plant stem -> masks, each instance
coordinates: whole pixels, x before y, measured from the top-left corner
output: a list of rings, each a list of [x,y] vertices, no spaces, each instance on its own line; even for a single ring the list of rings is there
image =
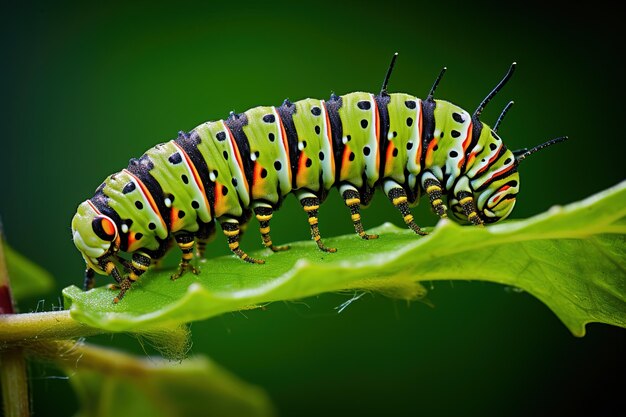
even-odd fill
[[[10,314],[0,315],[0,349],[4,344],[11,343],[12,345],[19,344],[24,344],[34,340],[53,339],[68,339],[88,336],[102,333],[103,331],[80,323],[72,319],[68,310],[47,312],[19,314]]]
[[[88,344],[82,341],[60,340],[49,340],[44,342],[34,342],[26,348],[26,353],[40,360],[42,359],[50,361],[62,368],[68,368],[72,369],[78,366],[82,369],[94,370],[105,375],[137,375],[146,374],[162,368],[166,368],[174,366],[172,362],[155,358],[148,359],[127,354],[114,349]]]
[[[0,221],[0,314],[11,314],[15,313],[14,304],[11,293],[10,282],[9,278],[8,271],[4,254],[3,243],[2,226]]]
[[[28,387],[26,373],[26,364],[23,352],[21,348],[12,348],[0,351],[0,383],[2,387],[2,391],[4,414],[7,417],[29,417]]]
[[[29,410],[29,404],[28,387],[26,373],[26,362],[21,348],[13,346],[4,350],[0,344],[0,384],[2,388],[2,392],[4,415],[7,417],[28,417],[30,413]],[[15,316],[14,303],[11,294],[10,282],[3,249],[3,239],[2,226],[0,221],[0,313],[9,313],[2,316]],[[0,328],[4,327],[0,323]]]

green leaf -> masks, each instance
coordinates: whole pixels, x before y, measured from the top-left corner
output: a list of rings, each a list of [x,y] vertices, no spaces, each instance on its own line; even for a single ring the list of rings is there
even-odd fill
[[[156,417],[200,416],[233,417],[260,417],[274,415],[273,408],[265,392],[240,380],[205,357],[194,357],[181,363],[166,362],[157,358],[147,359],[138,359],[119,353],[114,353],[114,358],[122,357],[123,366],[113,366],[101,369],[88,364],[64,369],[79,399],[81,409],[77,415],[83,417],[147,416]],[[79,365],[82,359],[77,359]]]
[[[429,236],[419,237],[409,231],[385,224],[371,231],[381,235],[377,241],[363,241],[352,235],[324,239],[326,244],[340,249],[334,255],[319,252],[313,242],[296,242],[288,252],[272,253],[264,250],[251,255],[266,258],[266,265],[250,265],[231,256],[213,259],[201,264],[202,273],[196,276],[189,274],[174,282],[169,279],[170,271],[151,272],[131,289],[119,304],[113,304],[114,293],[102,287],[84,293],[74,285],[65,289],[66,306],[71,308],[72,317],[89,325],[113,331],[131,330],[140,327],[194,321],[272,301],[296,299],[325,292],[360,288],[376,291],[404,299],[417,299],[426,293],[417,281],[446,280],[484,280],[521,288],[541,300],[578,336],[584,335],[586,323],[597,322],[626,327],[626,181],[583,201],[563,207],[554,207],[547,212],[523,221],[512,221],[483,228],[460,226],[450,221],[440,221]]]
[[[32,297],[39,296],[51,291],[54,286],[54,281],[51,274],[19,253],[14,250],[3,241],[3,246],[9,275],[12,293],[13,297],[17,300]]]

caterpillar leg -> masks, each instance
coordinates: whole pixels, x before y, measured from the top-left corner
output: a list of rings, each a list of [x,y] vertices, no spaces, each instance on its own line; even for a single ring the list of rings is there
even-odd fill
[[[133,253],[132,258],[129,275],[124,278],[119,285],[119,289],[120,291],[117,297],[114,298],[114,303],[118,303],[124,296],[126,292],[130,289],[133,283],[137,281],[142,274],[149,268],[151,263],[151,259],[148,255],[138,252]]]
[[[438,179],[433,176],[430,172],[425,172],[422,178],[422,185],[429,197],[430,203],[432,207],[434,212],[441,218],[447,218],[447,207],[443,204],[442,197],[442,186]]]
[[[190,271],[194,274],[198,274],[199,272],[190,262],[193,257],[194,238],[193,234],[187,233],[182,233],[175,236],[176,242],[181,250],[182,254],[181,261],[179,265],[178,271],[173,274],[170,278],[174,280],[178,279],[188,271]]]
[[[239,222],[236,220],[230,218],[221,222],[221,226],[224,234],[227,238],[229,247],[233,253],[243,260],[250,263],[264,264],[266,262],[261,259],[255,259],[248,256],[239,246],[240,232],[241,232]]]
[[[175,240],[174,236],[170,236],[163,244],[161,255],[157,259],[153,259],[150,267],[154,270],[163,270],[163,262],[166,256],[170,251],[173,247]]]
[[[195,255],[199,260],[203,261],[204,259],[204,255],[206,251],[206,247],[207,245],[210,241],[210,239],[206,238],[196,238],[195,243],[196,243],[195,248]]]
[[[216,229],[215,222],[210,222],[202,225],[201,229],[196,233],[195,246],[195,255],[201,262],[205,261],[204,256],[206,249],[207,244],[212,241],[215,237]]]
[[[275,246],[272,241],[270,234],[270,221],[273,215],[273,207],[266,203],[256,203],[258,204],[254,207],[254,211],[256,218],[259,222],[260,231],[262,236],[262,240],[265,247],[270,249],[274,252],[289,250],[289,246]]]
[[[466,191],[461,191],[457,194],[457,198],[462,208],[464,213],[472,224],[478,226],[484,226],[484,222],[477,214],[475,206],[474,199],[471,193]]]
[[[117,267],[113,261],[112,262],[109,256],[108,256],[98,260],[100,268],[106,272],[106,274],[112,276],[119,285],[122,281],[122,277]]]
[[[409,206],[406,192],[400,185],[393,181],[386,181],[384,185],[384,192],[392,203],[399,211],[403,217],[403,219],[407,226],[418,235],[427,235],[428,233],[420,229],[420,228],[415,222]]]
[[[127,260],[116,254],[114,256],[116,260],[122,264],[127,271],[130,270],[131,266],[131,262],[127,261]]]
[[[355,231],[361,238],[366,240],[373,239],[377,239],[379,236],[375,234],[368,234],[365,232],[361,221],[360,210],[361,201],[359,192],[352,185],[341,185],[340,191],[346,205],[350,210]]]
[[[93,288],[94,286],[94,280],[95,272],[92,268],[88,267],[87,266],[85,273],[83,287],[83,291],[87,291]]]
[[[325,252],[329,252],[333,253],[338,250],[335,248],[326,247],[321,240],[318,224],[318,212],[320,204],[320,201],[318,197],[311,193],[300,193],[298,196],[300,202],[308,216],[308,220],[310,227],[312,239],[317,243],[319,249]]]

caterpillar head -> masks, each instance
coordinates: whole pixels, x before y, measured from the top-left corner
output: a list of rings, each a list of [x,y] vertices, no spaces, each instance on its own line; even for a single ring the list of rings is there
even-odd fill
[[[105,274],[99,264],[99,260],[106,256],[119,250],[119,246],[120,240],[117,225],[111,218],[103,214],[88,200],[79,205],[77,212],[73,218],[71,224],[73,240],[75,245],[82,255],[89,267],[101,274]]]
[[[474,192],[473,196],[476,209],[476,213],[485,224],[498,222],[508,217],[514,208],[519,190],[519,173],[515,171],[491,183],[484,189],[480,191]],[[450,197],[448,201],[450,208],[450,215],[459,222],[468,223],[469,221],[463,210],[461,203],[456,197]]]
[[[468,218],[465,214],[461,203],[463,199],[457,198],[459,189],[464,190],[470,189],[474,190],[473,195],[477,215],[487,224],[497,222],[508,217],[513,209],[519,189],[519,174],[517,170],[520,163],[529,155],[554,144],[567,140],[567,137],[559,137],[532,148],[513,151],[506,150],[491,164],[491,160],[487,164],[488,168],[482,170],[478,164],[480,174],[473,178],[461,177],[465,180],[458,181],[453,193],[449,193],[448,202],[451,209],[450,213],[452,217],[461,222],[468,222]]]

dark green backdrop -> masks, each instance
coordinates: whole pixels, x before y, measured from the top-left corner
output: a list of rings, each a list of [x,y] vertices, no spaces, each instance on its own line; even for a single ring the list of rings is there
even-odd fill
[[[442,65],[449,69],[436,94],[472,111],[514,60],[520,65],[513,79],[485,112],[483,120],[493,122],[508,99],[517,102],[499,132],[509,147],[522,148],[567,133],[573,140],[527,159],[521,169],[521,193],[513,217],[524,218],[541,212],[553,205],[572,202],[624,180],[623,94],[623,46],[619,42],[621,24],[610,8],[546,10],[546,6],[508,9],[498,2],[483,8],[473,4],[447,1],[425,4],[389,1],[369,2],[234,2],[200,6],[159,6],[147,1],[113,6],[56,4],[1,8],[0,212],[11,245],[54,273],[60,288],[81,282],[83,264],[71,241],[69,223],[77,204],[90,196],[103,179],[155,144],[175,137],[177,131],[260,104],[280,104],[284,98],[326,97],[356,90],[378,91],[392,52],[401,52],[389,89],[425,96]],[[193,325],[193,353],[205,353],[246,380],[266,387],[282,415],[549,415],[607,412],[625,390],[625,331],[597,324],[589,325],[586,338],[575,339],[547,308],[529,295],[481,282],[438,283],[428,294],[434,308],[421,303],[407,304],[367,294],[340,314],[334,309],[352,295],[324,295],[294,303],[275,303],[262,310],[228,314]],[[67,381],[51,378],[60,372],[37,365],[32,370],[36,416],[69,415],[77,408]],[[304,215],[291,198],[277,215],[272,230],[275,243],[310,237]],[[321,211],[321,228],[327,235],[351,233],[352,225],[335,192]],[[400,219],[381,195],[363,215],[366,227]],[[142,352],[136,341],[117,336],[99,340]],[[434,225],[436,218],[423,207],[415,211],[421,225]],[[45,297],[45,309],[58,302],[58,291]],[[219,240],[210,249],[224,255],[226,246]],[[38,300],[21,304],[22,311],[34,310]],[[257,239],[245,239],[244,246],[254,248]]]

